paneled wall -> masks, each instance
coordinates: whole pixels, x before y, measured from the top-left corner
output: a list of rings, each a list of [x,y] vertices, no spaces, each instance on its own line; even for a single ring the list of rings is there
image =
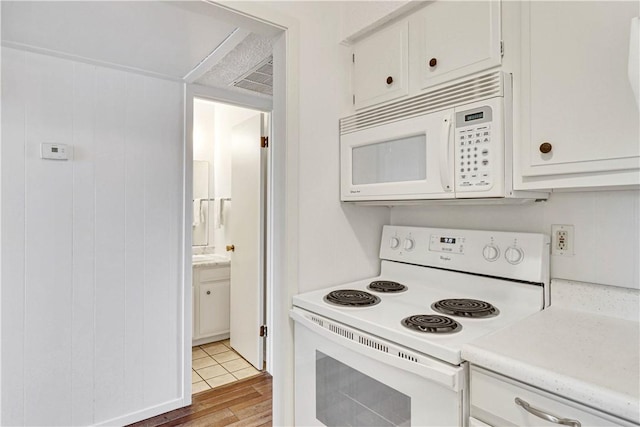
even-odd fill
[[[183,89],[180,84],[3,47],[2,60],[2,425],[90,425],[174,400],[182,397],[182,357],[182,260]],[[73,159],[66,161],[41,160],[39,145],[43,142],[65,143],[73,147]]]

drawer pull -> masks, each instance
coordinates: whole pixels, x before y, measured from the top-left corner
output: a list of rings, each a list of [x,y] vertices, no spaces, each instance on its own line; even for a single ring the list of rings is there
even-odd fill
[[[520,406],[526,411],[533,415],[550,422],[557,424],[570,426],[575,427],[581,427],[581,423],[576,420],[565,418],[559,418],[555,416],[542,411],[533,407],[528,403],[517,397],[515,399],[515,403]]]

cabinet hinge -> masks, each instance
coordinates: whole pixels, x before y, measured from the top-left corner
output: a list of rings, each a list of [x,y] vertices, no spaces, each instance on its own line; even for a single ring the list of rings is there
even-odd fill
[[[260,140],[260,144],[261,148],[265,148],[269,146],[269,140],[267,136],[261,136]]]
[[[261,337],[266,337],[267,335],[267,327],[266,325],[262,325],[260,326],[259,335]]]
[[[500,44],[500,52],[502,58],[504,55],[504,43],[501,39]]]
[[[355,54],[352,54],[352,62],[355,63]]]

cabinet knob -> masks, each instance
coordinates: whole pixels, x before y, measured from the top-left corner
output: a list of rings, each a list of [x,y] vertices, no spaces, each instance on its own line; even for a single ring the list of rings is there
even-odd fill
[[[552,144],[548,142],[545,142],[540,145],[539,149],[541,153],[546,154],[552,151]]]
[[[226,251],[229,252],[229,251],[233,252],[235,251],[235,247],[232,243],[232,245],[227,245],[226,247]]]
[[[211,293],[211,291],[209,290],[205,293],[208,295],[212,294]]]
[[[437,64],[437,59],[435,58],[431,58],[429,62],[429,66],[431,67],[435,67]]]
[[[386,79],[386,83],[389,85],[393,83],[393,79],[392,76],[388,76]]]

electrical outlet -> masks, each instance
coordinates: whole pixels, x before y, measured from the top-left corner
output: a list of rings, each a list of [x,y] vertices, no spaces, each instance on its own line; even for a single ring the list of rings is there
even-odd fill
[[[574,229],[573,225],[559,225],[555,224],[551,226],[552,238],[552,255],[563,256],[574,256],[573,242],[574,234]]]

